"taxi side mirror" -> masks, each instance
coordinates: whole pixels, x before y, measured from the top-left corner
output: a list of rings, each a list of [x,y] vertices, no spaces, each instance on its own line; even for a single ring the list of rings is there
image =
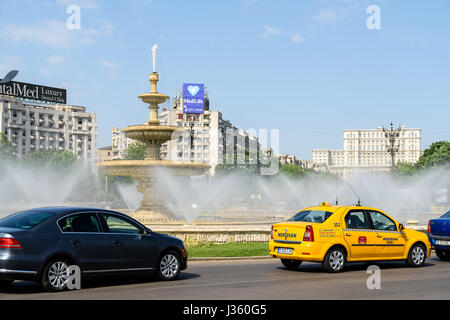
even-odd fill
[[[399,224],[399,230],[402,231],[405,229],[404,225],[403,224]]]

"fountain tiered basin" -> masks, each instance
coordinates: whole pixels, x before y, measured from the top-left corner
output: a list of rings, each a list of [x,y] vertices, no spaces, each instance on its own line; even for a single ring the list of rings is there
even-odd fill
[[[151,218],[155,219],[173,218],[174,214],[164,206],[161,195],[158,195],[154,187],[158,182],[157,171],[164,171],[169,174],[175,176],[184,176],[188,177],[205,174],[210,167],[208,164],[201,163],[161,160],[160,153],[161,145],[173,138],[176,131],[178,136],[185,131],[175,126],[168,126],[159,124],[158,114],[159,104],[164,102],[169,98],[168,96],[157,92],[157,83],[159,79],[158,73],[154,72],[149,77],[151,84],[151,93],[140,94],[139,98],[144,102],[149,104],[150,118],[146,124],[129,126],[122,129],[127,138],[133,139],[144,143],[146,147],[146,158],[143,160],[123,160],[105,161],[98,164],[104,174],[114,176],[128,176],[138,181],[138,185],[137,190],[143,194],[143,199],[138,209],[133,215],[138,218]]]

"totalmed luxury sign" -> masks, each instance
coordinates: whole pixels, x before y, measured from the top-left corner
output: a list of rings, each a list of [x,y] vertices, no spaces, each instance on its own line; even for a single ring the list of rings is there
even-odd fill
[[[185,83],[183,86],[183,113],[204,113],[204,84],[200,84]]]
[[[24,99],[40,101],[52,103],[57,103],[66,104],[66,90],[64,89],[50,87],[33,84],[11,81],[9,82],[0,84],[0,94],[13,96]]]

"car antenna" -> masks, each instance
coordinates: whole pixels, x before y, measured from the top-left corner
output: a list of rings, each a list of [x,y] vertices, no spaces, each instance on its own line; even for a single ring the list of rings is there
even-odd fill
[[[361,206],[362,204],[360,198],[360,197],[356,192],[352,186],[348,181],[346,181],[352,191],[358,199],[358,201],[356,205],[357,206]]]
[[[339,203],[338,198],[338,182],[336,179],[336,185],[335,183],[336,191],[335,189],[336,193],[336,207]]]

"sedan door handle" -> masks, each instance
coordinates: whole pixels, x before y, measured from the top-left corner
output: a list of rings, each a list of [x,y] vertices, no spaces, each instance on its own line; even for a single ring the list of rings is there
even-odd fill
[[[345,236],[351,236],[351,234],[347,233],[346,232]]]
[[[121,246],[123,244],[119,241],[113,241],[113,244],[117,246]]]
[[[77,240],[71,240],[70,243],[75,246],[79,246],[80,244],[81,243]]]
[[[377,234],[377,238],[382,238],[382,235]]]

